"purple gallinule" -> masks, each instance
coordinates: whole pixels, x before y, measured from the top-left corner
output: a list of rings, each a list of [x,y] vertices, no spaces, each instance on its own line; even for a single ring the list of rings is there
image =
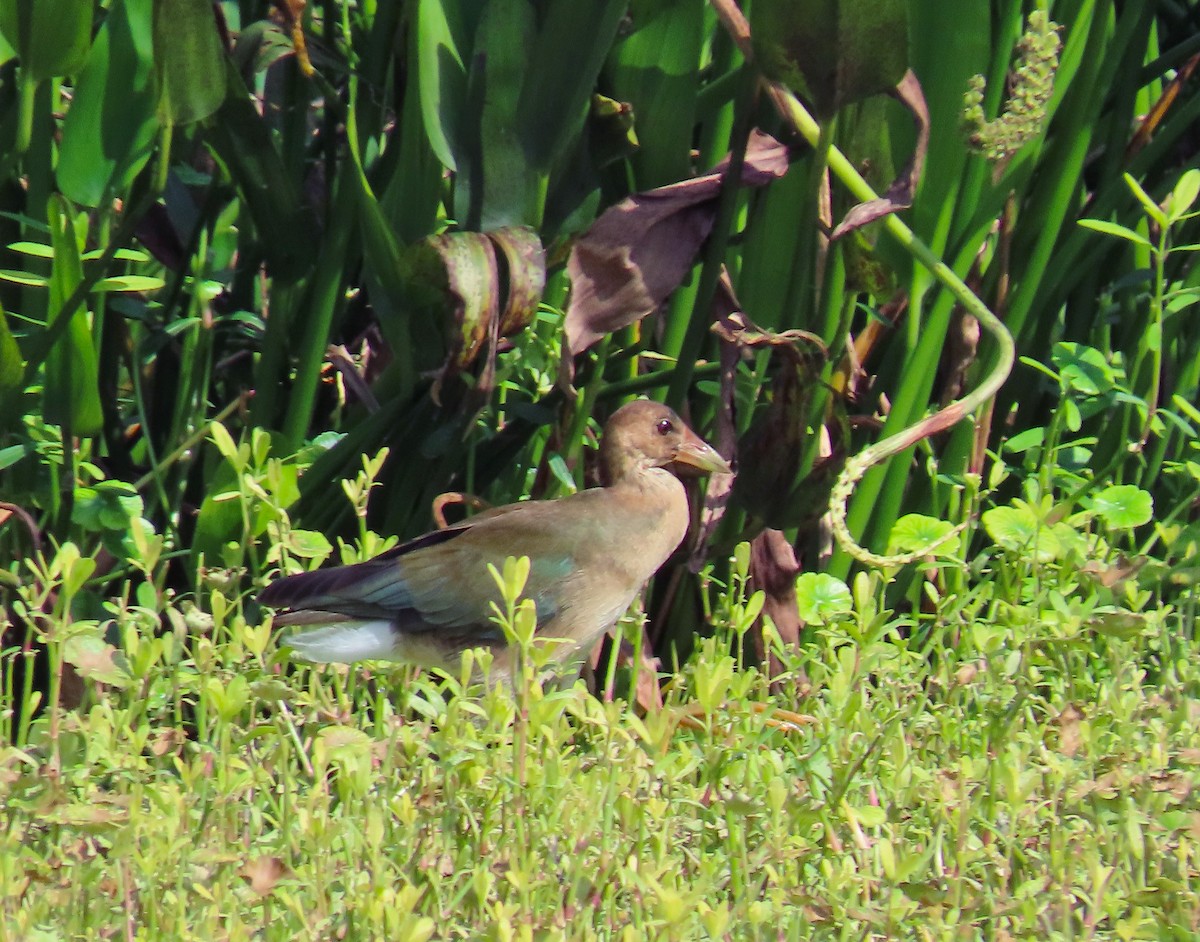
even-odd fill
[[[462,651],[482,645],[495,651],[493,673],[507,674],[512,670],[502,631],[492,619],[492,602],[500,599],[488,563],[502,569],[505,558],[526,556],[532,561],[524,595],[537,603],[538,635],[567,641],[555,651],[560,660],[580,656],[623,615],[641,588],[682,542],[690,520],[685,488],[667,466],[679,463],[709,472],[729,473],[728,464],[664,405],[640,399],[619,409],[607,422],[600,448],[602,486],[556,500],[520,502],[489,510],[455,526],[426,534],[366,562],[293,575],[270,584],[258,596],[263,605],[287,610],[275,618],[275,625],[319,626],[297,631],[283,641],[299,658],[317,662],[350,662],[367,659],[399,660],[456,672]]]

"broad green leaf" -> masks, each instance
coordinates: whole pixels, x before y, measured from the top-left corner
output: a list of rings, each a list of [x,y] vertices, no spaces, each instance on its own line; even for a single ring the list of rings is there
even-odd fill
[[[47,259],[52,259],[54,254],[53,248],[47,244],[34,242],[22,241],[11,243],[6,247],[17,253],[33,257]]]
[[[63,193],[76,203],[91,207],[99,206],[107,193],[121,194],[150,156],[157,129],[152,69],[154,58],[152,22],[154,0],[115,0],[98,35],[76,84],[65,119],[56,176]]]
[[[162,124],[185,125],[208,118],[220,108],[226,93],[226,57],[210,0],[154,0],[153,22],[154,64],[159,96],[158,115]]]
[[[416,12],[416,28],[418,48],[417,83],[426,133],[434,152],[445,167],[455,171],[463,143],[460,128],[466,109],[467,87],[467,73],[462,51],[471,49],[472,34],[468,29],[464,6],[476,6],[455,0],[419,0]]]
[[[236,674],[226,681],[216,677],[209,677],[205,684],[204,693],[214,706],[221,720],[228,723],[235,721],[247,705],[250,695],[250,687],[245,675]]]
[[[431,144],[425,127],[422,97],[418,94],[410,93],[405,95],[397,130],[399,141],[388,146],[396,152],[397,169],[379,196],[378,204],[394,235],[405,243],[412,244],[436,231],[442,189],[443,163]],[[420,58],[420,51],[414,31],[405,53],[416,60]],[[369,248],[366,252],[369,261],[374,264]]]
[[[1135,637],[1144,631],[1149,626],[1149,622],[1145,615],[1124,609],[1110,608],[1098,611],[1087,622],[1088,627],[1102,635],[1126,639]]]
[[[1094,551],[1094,546],[1089,537],[1073,524],[1065,521],[1060,521],[1052,526],[1049,530],[1057,545],[1056,559],[1062,559],[1073,553],[1081,559],[1087,557],[1089,553]]]
[[[860,805],[849,810],[861,825],[868,827],[880,827],[887,823],[887,809],[874,805]]]
[[[1157,203],[1149,196],[1138,182],[1132,175],[1125,173],[1124,180],[1147,214],[1159,227],[1168,225],[1167,215]]]
[[[309,271],[318,243],[312,236],[316,223],[284,164],[270,130],[252,102],[249,93],[230,61],[222,64],[230,92],[206,132],[210,144],[235,181],[261,237],[261,244],[275,275],[287,275]]]
[[[825,622],[852,611],[853,606],[851,593],[848,587],[843,581],[825,573],[804,573],[796,580],[796,588],[800,617],[807,622]]]
[[[293,529],[288,532],[287,545],[288,552],[294,556],[311,559],[327,559],[332,551],[332,546],[324,535],[317,531]]]
[[[1085,219],[1077,221],[1081,227],[1118,237],[1143,246],[1149,247],[1151,244],[1147,238],[1132,230],[1119,224],[1102,220]]]
[[[127,687],[132,681],[127,668],[125,658],[123,654],[97,634],[88,632],[71,635],[64,644],[63,653],[64,660],[73,666],[80,675],[86,679],[116,687]]]
[[[193,560],[203,559],[208,566],[217,565],[222,558],[222,548],[231,540],[242,546],[246,538],[243,510],[238,500],[238,474],[229,462],[220,462],[218,468],[209,477],[207,490],[196,517],[195,530],[191,545]],[[230,499],[223,499],[223,494],[231,494]],[[237,564],[242,564],[239,557]]]
[[[27,272],[4,269],[0,271],[0,280],[6,281],[30,287],[44,287],[49,283],[49,279],[43,276]]]
[[[1170,222],[1175,222],[1188,213],[1200,194],[1200,170],[1193,168],[1182,174],[1171,193],[1168,206]]]
[[[121,481],[101,481],[90,487],[77,487],[75,495],[75,501],[72,510],[72,522],[90,531],[118,531],[125,534],[129,529],[132,521],[139,519],[145,509],[141,498],[131,484]]]
[[[1200,300],[1200,288],[1190,288],[1172,292],[1167,296],[1168,298],[1165,308],[1166,314],[1171,314],[1188,307]]]
[[[577,491],[579,486],[572,475],[562,455],[554,452],[549,458],[547,464],[550,471],[556,479],[564,488],[566,493],[573,493]]]
[[[250,689],[251,695],[260,700],[290,702],[296,698],[296,691],[288,684],[274,677],[265,677],[251,682]]]
[[[267,20],[260,20],[244,26],[238,33],[232,53],[233,60],[240,72],[245,75],[262,73],[279,60],[295,54],[296,49],[288,32],[278,23]]]
[[[1004,452],[1019,454],[1032,448],[1041,446],[1044,440],[1045,430],[1040,427],[1034,427],[1018,433],[1004,443]]]
[[[908,14],[904,0],[756,0],[751,7],[750,18],[753,45],[764,73],[812,101],[818,117],[830,117],[846,105],[893,89],[900,81],[908,67]]]
[[[1046,562],[1058,557],[1060,550],[1059,541],[1049,528],[1042,526],[1031,510],[1026,507],[1004,506],[985,511],[981,519],[986,531],[996,544],[1012,554],[1024,554],[1035,548],[1038,561]]]
[[[1069,431],[1076,432],[1080,430],[1082,426],[1082,415],[1079,407],[1074,399],[1066,398],[1061,403],[1065,424]]]
[[[98,364],[87,309],[81,305],[71,314],[69,325],[50,351],[45,364],[46,377],[44,395],[46,420],[52,423],[66,426],[74,436],[87,436],[99,433],[103,421],[98,388]],[[76,230],[75,216],[66,200],[56,194],[50,199],[49,218],[54,256],[50,281],[49,323],[54,324],[64,303],[83,279],[79,235]]]
[[[0,472],[1,472],[15,465],[27,456],[34,454],[32,446],[22,444],[0,448]],[[0,395],[6,390],[0,389]]]
[[[364,170],[353,148],[350,154],[355,163],[355,172],[350,179],[355,188],[359,206],[358,219],[366,264],[382,289],[376,302],[385,314],[381,316],[381,329],[390,344],[412,344],[407,332],[406,314],[411,306],[410,282],[406,276],[405,263],[396,233],[385,216],[381,204],[372,191]],[[397,316],[386,316],[394,311]]]
[[[584,4],[575,0],[551,0],[543,6],[542,26],[529,54],[529,63],[518,109],[520,131],[530,166],[545,174],[581,131],[598,74],[611,46],[628,4],[622,0],[592,0]]]
[[[1106,526],[1113,529],[1128,529],[1144,525],[1151,520],[1153,513],[1153,499],[1149,493],[1134,485],[1122,484],[1105,487],[1093,495],[1090,502],[1090,509],[1099,516]]]
[[[150,261],[150,257],[147,253],[133,249],[117,249],[111,257],[115,260],[145,263]],[[104,254],[102,248],[84,253],[82,257],[83,261],[87,262],[101,257]]]
[[[686,179],[691,173],[690,161],[706,12],[703,4],[684,0],[664,0],[644,6],[632,14],[633,30],[615,43],[606,71],[612,86],[605,90],[619,101],[631,103],[639,149],[631,158],[636,189],[647,189]]]
[[[0,306],[0,396],[12,390],[19,388],[22,380],[24,369],[24,362],[18,345],[8,325],[8,320],[2,306]]]
[[[26,78],[36,83],[53,77],[74,74],[82,67],[90,45],[94,0],[0,0],[0,31],[16,53]]]
[[[1102,352],[1090,346],[1073,342],[1059,342],[1054,345],[1052,352],[1052,361],[1060,372],[1060,381],[1065,387],[1088,396],[1099,396],[1111,389],[1115,381],[1113,370]]]
[[[349,759],[366,759],[370,756],[371,739],[363,731],[353,727],[333,725],[325,727],[318,732],[314,744],[315,749],[321,750],[329,761],[340,762]]]
[[[239,471],[244,469],[245,462],[239,455],[238,447],[227,429],[221,423],[213,421],[209,425],[209,433],[213,443],[223,457],[231,463]]]
[[[1172,397],[1172,405],[1183,413],[1195,423],[1200,425],[1200,409],[1177,394]]]
[[[936,543],[947,535],[953,529],[953,525],[947,521],[920,514],[913,513],[901,517],[892,528],[887,551],[890,554],[918,552]],[[945,551],[953,546],[953,541],[939,546],[939,550]]]
[[[94,286],[93,291],[124,292],[136,292],[153,291],[163,287],[165,283],[162,278],[154,276],[130,275],[120,275],[100,279]]]
[[[517,122],[517,111],[526,70],[533,66],[527,54],[536,33],[535,14],[529,0],[490,0],[484,9],[476,35],[469,82],[473,100],[483,99],[476,126],[470,113],[479,145],[458,161],[459,175],[455,191],[457,213],[469,228],[489,230],[512,225],[539,224],[539,177],[527,161]]]

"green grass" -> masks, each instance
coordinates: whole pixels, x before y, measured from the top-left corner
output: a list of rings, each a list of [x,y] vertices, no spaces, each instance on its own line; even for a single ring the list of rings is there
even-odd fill
[[[54,628],[50,648],[115,683],[102,689],[90,680],[82,707],[37,718],[24,746],[0,750],[0,902],[5,938],[352,939],[1192,938],[1200,920],[1200,744],[1194,605],[1173,611],[1134,585],[1106,588],[1050,562],[1034,569],[1022,553],[994,553],[971,561],[970,589],[938,603],[931,583],[924,615],[901,617],[883,608],[884,579],[862,576],[827,607],[773,690],[756,670],[735,670],[738,633],[729,627],[708,640],[668,690],[666,710],[640,718],[625,702],[601,703],[577,684],[560,689],[533,684],[523,696],[418,677],[410,669],[287,669],[269,631],[214,591],[209,616],[171,607],[172,632],[155,639],[153,614],[128,606],[112,607],[125,658],[81,657],[79,640],[100,630],[88,621]],[[718,594],[715,616],[726,625],[747,625],[754,613],[737,590]],[[798,705],[814,722],[795,727],[772,718],[773,703]]]

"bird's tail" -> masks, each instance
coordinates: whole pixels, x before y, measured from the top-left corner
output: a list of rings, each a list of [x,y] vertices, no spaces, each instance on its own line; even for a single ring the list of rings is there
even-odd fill
[[[347,621],[295,632],[282,640],[282,644],[291,649],[297,659],[320,663],[350,663],[362,660],[399,660],[396,626],[389,620],[379,619],[362,621]]]

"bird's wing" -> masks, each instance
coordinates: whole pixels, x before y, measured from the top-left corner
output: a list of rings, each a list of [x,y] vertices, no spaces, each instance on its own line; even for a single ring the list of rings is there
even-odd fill
[[[272,582],[259,593],[258,600],[268,607],[302,610],[318,610],[360,618],[388,617],[411,607],[412,601],[403,579],[394,578],[398,571],[398,560],[407,554],[454,539],[467,530],[469,526],[459,526],[429,533],[396,547],[366,562],[351,565],[330,567],[292,575]]]
[[[500,637],[500,630],[492,621],[492,603],[500,600],[500,592],[488,569],[488,563],[501,570],[506,557],[529,556],[532,570],[524,594],[537,602],[539,624],[550,620],[559,608],[557,587],[578,565],[567,540],[553,534],[553,528],[562,521],[559,514],[545,512],[559,502],[530,502],[474,519],[463,525],[426,534],[366,562],[293,575],[268,585],[258,596],[264,605],[295,610],[315,610],[362,619],[389,619],[403,632],[468,628],[480,638]]]

